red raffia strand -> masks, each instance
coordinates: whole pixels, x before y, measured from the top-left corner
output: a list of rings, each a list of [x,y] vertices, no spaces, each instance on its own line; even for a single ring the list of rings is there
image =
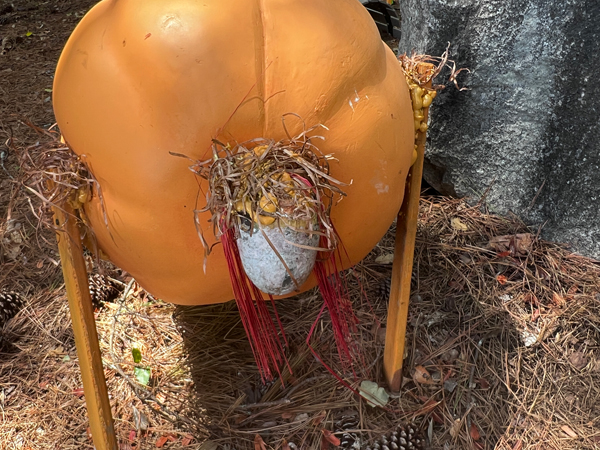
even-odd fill
[[[360,347],[351,333],[357,331],[358,319],[354,313],[348,294],[348,289],[345,277],[340,273],[336,259],[341,260],[340,246],[349,260],[348,252],[340,241],[337,251],[330,254],[329,258],[323,261],[319,260],[315,263],[314,273],[317,278],[319,287],[324,301],[323,305],[315,321],[312,325],[306,340],[306,344],[313,355],[325,368],[332,375],[345,387],[359,397],[363,397],[360,391],[345,380],[327,364],[310,344],[312,336],[324,312],[328,309],[334,331],[338,353],[343,366],[350,366],[355,380],[358,379],[356,372],[357,365],[364,370],[366,366]],[[357,276],[362,297],[367,300],[369,307],[373,308]],[[395,413],[401,412],[384,406],[378,406],[383,410]],[[328,272],[332,275],[327,276]]]
[[[316,260],[314,271],[324,303],[329,313],[340,360],[345,369],[351,368],[354,378],[357,378],[356,371],[357,366],[364,366],[359,346],[351,335],[357,331],[358,320],[352,309],[352,305],[348,293],[348,289],[345,277],[341,276],[336,257],[336,252],[332,252],[326,260]],[[307,341],[309,341],[320,318],[321,313],[311,328]],[[329,372],[333,372],[320,359]]]
[[[291,372],[278,331],[267,307],[261,291],[249,280],[243,268],[235,238],[234,229],[225,227],[223,220],[221,226],[221,238],[236,302],[239,310],[241,319],[244,327],[263,382],[270,381],[274,379],[274,371],[281,378],[281,367],[284,363]],[[281,335],[287,346],[287,341],[271,296],[271,300]]]
[[[326,306],[329,312],[336,342],[337,349],[340,360],[345,368],[351,368],[356,379],[355,360],[360,354],[359,347],[352,338],[351,333],[356,332],[358,320],[353,311],[348,293],[348,289],[345,277],[341,276],[336,259],[336,252],[332,250],[326,259],[316,261],[313,271],[317,279],[320,291]],[[312,189],[317,190],[305,177],[294,174],[294,178],[298,179]],[[328,248],[327,238],[321,236],[320,243],[320,248]],[[341,256],[339,249],[342,245],[339,241],[337,256],[341,263]],[[312,336],[314,329],[314,324],[308,338]],[[334,235],[338,237],[337,233],[334,228]],[[319,320],[320,315],[315,323]]]

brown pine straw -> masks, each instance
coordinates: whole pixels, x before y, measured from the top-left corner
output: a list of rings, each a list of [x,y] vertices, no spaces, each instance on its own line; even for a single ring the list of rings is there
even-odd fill
[[[133,284],[124,297],[97,310],[97,321],[120,449],[154,449],[160,437],[170,437],[163,449],[198,449],[206,437],[224,449],[254,450],[255,435],[259,433],[269,449],[281,449],[285,440],[305,449],[320,449],[323,428],[332,430],[335,416],[347,409],[358,410],[364,439],[375,438],[401,421],[413,419],[426,436],[431,429],[431,449],[595,449],[600,445],[600,300],[600,270],[599,263],[572,253],[566,247],[541,240],[515,218],[503,218],[489,213],[482,204],[471,206],[461,200],[428,197],[421,202],[402,394],[391,399],[388,411],[370,407],[340,386],[311,355],[304,343],[308,325],[315,319],[321,304],[314,291],[277,304],[290,341],[288,355],[295,375],[284,374],[285,388],[278,382],[262,388],[234,303],[193,307],[176,307],[152,298]],[[29,290],[26,308],[3,328],[0,366],[0,449],[92,449],[66,301],[55,267],[52,284]],[[355,305],[361,322],[360,341],[372,363],[371,379],[383,384],[381,373],[383,334],[377,323],[385,323],[386,301],[377,298],[378,283],[389,275],[391,266],[375,261],[393,251],[393,227],[371,254],[352,270],[369,296],[371,304]],[[330,327],[324,322],[313,342],[326,362],[337,365]],[[143,352],[142,366],[153,369],[150,386],[135,386],[131,348],[136,344]],[[150,422],[145,433],[136,432],[133,406]],[[529,348],[524,345],[524,329],[543,337]],[[532,233],[531,240],[513,237],[518,233]],[[509,235],[491,248],[491,239]],[[429,375],[430,385],[422,382],[423,369]],[[350,287],[358,300],[359,283]]]
[[[416,53],[414,50],[410,56],[406,54],[399,55],[398,59],[405,74],[408,79],[413,81],[423,87],[429,82],[434,80],[445,68],[449,70],[448,81],[453,83],[459,91],[468,90],[466,87],[460,87],[457,80],[457,76],[464,71],[470,73],[471,71],[467,68],[457,69],[455,61],[449,59],[450,44],[449,42],[446,51],[440,56],[434,56]],[[445,85],[434,85],[433,89],[438,90],[443,89]],[[429,70],[423,71],[421,66],[425,65],[432,65]]]
[[[33,213],[39,221],[39,225],[54,228],[50,206],[60,207],[64,202],[69,201],[74,209],[78,209],[77,199],[80,193],[86,196],[101,195],[100,186],[97,182],[88,168],[84,158],[77,156],[65,142],[61,141],[60,135],[55,129],[45,130],[27,121],[26,125],[38,133],[40,140],[34,144],[27,147],[10,146],[12,151],[17,155],[21,171],[18,180],[23,189],[32,197],[36,199],[35,205],[30,201]]]

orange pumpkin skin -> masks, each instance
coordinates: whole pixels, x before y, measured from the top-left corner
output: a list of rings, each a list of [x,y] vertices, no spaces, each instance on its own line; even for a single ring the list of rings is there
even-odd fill
[[[194,159],[207,159],[212,138],[231,143],[262,137],[278,140],[286,137],[281,116],[289,112],[300,115],[307,126],[322,124],[329,128],[317,131],[326,140],[316,141],[323,153],[335,155],[331,170],[333,176],[352,185],[346,187],[347,196],[333,209],[332,218],[349,257],[345,268],[360,261],[383,236],[400,208],[414,144],[414,128],[410,98],[405,78],[393,53],[381,42],[376,27],[362,5],[356,0],[263,0],[236,2],[217,0],[105,0],[96,5],[75,29],[59,60],[54,83],[54,109],[61,132],[74,151],[85,159],[100,184],[107,222],[97,192],[84,209],[101,248],[114,263],[131,273],[152,295],[177,304],[208,304],[232,300],[229,276],[220,245],[215,247],[203,272],[204,251],[194,224],[194,210],[204,207],[206,186],[187,169],[191,162],[168,153],[182,153]],[[200,223],[210,244],[215,242],[208,212],[200,216]],[[285,123],[292,134],[303,131],[300,121],[289,116]],[[315,284],[309,279],[303,289]]]

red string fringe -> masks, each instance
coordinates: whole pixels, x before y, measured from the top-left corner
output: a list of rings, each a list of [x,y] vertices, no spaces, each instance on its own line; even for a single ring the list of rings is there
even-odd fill
[[[314,272],[317,279],[320,291],[330,316],[339,357],[345,369],[351,369],[356,379],[356,368],[365,365],[358,345],[352,336],[357,330],[358,319],[353,311],[351,302],[349,297],[346,279],[340,272],[335,251],[325,261],[318,260],[315,265]],[[309,334],[307,343],[310,339],[321,314],[313,325]],[[334,372],[321,361],[332,374]]]
[[[240,316],[263,382],[272,380],[276,373],[281,379],[281,366],[285,364],[291,372],[282,346],[288,344],[272,296],[270,298],[276,320],[272,318],[261,291],[249,280],[243,268],[233,229],[221,226],[221,239],[233,289]],[[346,280],[340,273],[338,262],[342,258],[333,251],[326,260],[316,260],[314,271],[324,303],[323,307],[311,329],[307,338],[307,343],[314,356],[343,384],[350,388],[319,356],[312,347],[309,342],[325,308],[328,310],[333,328],[338,354],[344,370],[351,369],[355,379],[357,378],[356,369],[364,365],[359,347],[352,335],[357,329],[358,320],[353,311]]]
[[[272,303],[279,330],[277,329],[268,309],[262,293],[248,278],[243,268],[233,229],[221,227],[221,240],[230,275],[233,291],[243,324],[255,358],[263,383],[272,380],[275,372],[281,379],[281,367],[284,363],[289,367],[279,335],[279,331],[286,346],[288,344],[280,320],[277,314],[272,297],[270,299]]]

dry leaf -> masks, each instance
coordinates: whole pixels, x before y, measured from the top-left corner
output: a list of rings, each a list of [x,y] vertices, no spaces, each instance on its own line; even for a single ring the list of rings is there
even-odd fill
[[[84,395],[84,389],[82,388],[78,388],[72,391],[72,393],[76,396],[80,398]]]
[[[381,344],[384,344],[386,339],[386,327],[380,327],[382,326],[378,327],[376,332],[375,335],[376,341]]]
[[[138,410],[135,406],[132,405],[132,408],[134,425],[138,431],[139,430],[144,431],[148,429],[149,425],[149,420],[147,416],[142,412]]]
[[[459,218],[455,218],[451,219],[451,224],[452,228],[458,231],[467,231],[468,229],[467,225],[462,222]]]
[[[459,256],[460,261],[464,264],[468,264],[473,262],[473,258],[467,253],[461,253]]]
[[[583,352],[575,352],[569,357],[569,361],[573,366],[579,370],[583,369],[588,363],[588,359]]]
[[[194,438],[192,435],[186,435],[182,440],[181,445],[183,446],[187,446],[191,444]]]
[[[490,239],[488,246],[504,256],[526,256],[531,250],[533,242],[533,237],[531,233],[522,233],[522,234],[498,236]]]
[[[247,416],[242,414],[234,414],[232,417],[234,423],[237,425],[241,424],[245,419],[246,421]]]
[[[454,373],[453,369],[449,369],[448,372],[445,373],[442,379],[442,382],[444,382],[451,378]]]
[[[478,441],[481,437],[479,432],[475,424],[473,423],[471,423],[470,430],[470,435],[473,440]]]
[[[394,256],[393,252],[388,254],[382,255],[378,257],[375,259],[375,263],[380,264],[392,264],[394,260]]]
[[[267,450],[265,442],[259,434],[256,434],[254,440],[254,449],[257,450]]]
[[[526,303],[528,303],[538,306],[540,303],[536,295],[532,294],[534,293],[529,292],[523,297],[523,301]]]
[[[456,438],[459,434],[461,425],[461,421],[460,419],[456,419],[450,428],[449,432],[452,438]]]
[[[325,418],[327,413],[325,412],[327,411],[321,411],[317,416],[312,419],[312,421],[313,425],[317,426],[321,424],[321,423]]]
[[[158,448],[162,448],[167,441],[168,441],[168,437],[166,436],[162,436],[158,438],[155,444],[155,447]]]
[[[413,380],[417,383],[424,384],[430,384],[434,383],[431,376],[427,370],[423,366],[417,365],[415,369],[413,376]]]
[[[482,378],[480,378],[479,381],[480,387],[483,389],[489,389],[490,385],[488,381],[486,379]]]
[[[502,285],[506,284],[507,280],[507,277],[503,275],[498,275],[496,278],[498,282]]]
[[[51,355],[60,355],[64,353],[64,347],[60,345],[48,351],[48,354]]]
[[[561,307],[565,304],[565,300],[564,297],[559,294],[555,292],[553,292],[553,296],[552,301],[553,302],[555,306]]]
[[[341,443],[340,439],[336,437],[333,433],[327,430],[323,429],[322,428],[323,438],[323,439],[335,446],[339,446]]]
[[[561,428],[561,430],[565,432],[568,436],[575,439],[579,437],[578,436],[569,426],[565,425],[564,424]]]
[[[289,412],[285,412],[281,414],[282,419],[288,420],[293,418],[294,416],[294,414]]]
[[[578,292],[578,288],[577,285],[573,285],[568,289],[567,294],[572,296]]]
[[[137,434],[135,430],[131,430],[129,433],[128,440],[130,441],[134,441],[136,438],[136,434]]]
[[[388,403],[389,399],[389,395],[382,386],[381,388],[377,383],[367,380],[361,382],[359,390],[360,395],[367,400],[368,404],[373,407],[378,406],[384,406]]]

